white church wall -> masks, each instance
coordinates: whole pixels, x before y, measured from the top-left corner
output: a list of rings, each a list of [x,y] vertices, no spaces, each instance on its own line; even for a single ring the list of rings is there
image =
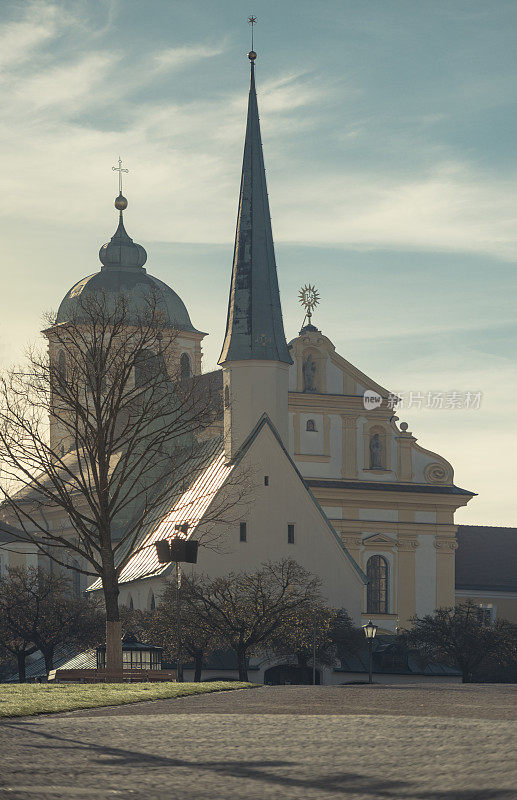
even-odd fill
[[[343,394],[343,372],[327,357],[326,373],[327,394]]]
[[[294,453],[295,431],[295,426],[297,423],[297,417],[293,412],[289,412],[288,435],[288,445],[287,443],[288,450],[292,458]]]
[[[436,607],[436,550],[434,546],[434,536],[427,534],[418,534],[418,541],[419,545],[416,549],[415,554],[415,572],[416,602],[415,608],[417,616],[421,616],[433,613]]]
[[[324,418],[323,414],[303,413],[299,415],[300,423],[300,453],[313,455],[326,455],[325,451]],[[316,430],[307,430],[307,424],[311,419],[314,423]]]
[[[322,580],[322,590],[329,605],[346,608],[358,625],[361,619],[362,579],[345,553],[339,539],[332,531],[300,480],[269,428],[264,427],[242,463],[242,470],[253,469],[255,488],[242,508],[242,518],[235,509],[231,512],[234,520],[230,525],[216,525],[209,534],[218,536],[218,550],[200,546],[197,565],[184,565],[185,573],[204,573],[213,577],[235,571],[252,571],[258,569],[262,563],[291,558]],[[150,588],[158,599],[164,578],[151,578],[124,585],[123,592],[131,592],[135,607],[143,608]],[[240,521],[247,523],[246,542],[240,542]],[[295,540],[293,544],[288,543],[288,524],[295,525]],[[270,485],[264,486],[263,476],[268,475]],[[195,535],[202,539],[202,528]]]

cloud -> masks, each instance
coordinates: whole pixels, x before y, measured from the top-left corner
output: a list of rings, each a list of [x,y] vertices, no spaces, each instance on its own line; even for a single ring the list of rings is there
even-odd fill
[[[26,216],[51,221],[59,214],[62,224],[74,226],[78,220],[100,226],[105,218],[106,173],[120,151],[131,169],[127,184],[140,238],[175,242],[226,243],[232,239],[245,119],[246,91],[229,89],[215,96],[201,93],[183,97],[177,86],[163,87],[161,99],[155,90],[158,77],[223,53],[228,43],[211,46],[200,42],[133,55],[100,46],[96,28],[88,27],[75,5],[63,15],[53,5],[35,4],[34,13],[0,28],[0,53],[7,53],[16,67],[16,79],[4,76],[3,111],[0,127],[2,174],[8,191],[0,199],[0,210],[5,216]],[[517,183],[511,175],[500,177],[429,142],[418,151],[422,163],[403,169],[387,162],[373,169],[363,151],[354,163],[355,148],[382,146],[382,132],[372,137],[375,119],[351,113],[362,90],[347,79],[329,83],[327,76],[292,69],[261,82],[259,101],[276,241],[357,249],[405,249],[489,254],[504,259],[517,258],[517,235],[513,212],[517,204]],[[333,113],[341,104],[346,124],[339,124]],[[397,145],[407,147],[410,134],[404,129]],[[326,156],[325,145],[334,146],[333,157]]]
[[[36,49],[55,36],[58,26],[58,10],[54,5],[30,4],[30,10],[27,10],[22,20],[5,23],[0,26],[0,68],[10,70],[29,60]]]

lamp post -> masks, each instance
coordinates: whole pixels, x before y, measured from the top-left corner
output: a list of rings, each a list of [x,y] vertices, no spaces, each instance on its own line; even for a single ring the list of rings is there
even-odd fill
[[[375,637],[377,631],[377,627],[370,618],[367,624],[363,626],[363,631],[367,640],[368,644],[369,654],[369,679],[368,683],[372,685],[372,676],[373,656],[372,652],[373,644],[373,640]]]
[[[175,562],[176,568],[176,599],[177,621],[177,636],[178,640],[177,653],[177,682],[183,682],[182,644],[181,593],[181,562],[193,563],[197,563],[198,541],[188,539],[178,536],[171,540],[162,540],[155,542],[156,551],[159,563],[168,563]],[[177,533],[187,537],[189,527],[188,523],[182,523],[174,526]]]

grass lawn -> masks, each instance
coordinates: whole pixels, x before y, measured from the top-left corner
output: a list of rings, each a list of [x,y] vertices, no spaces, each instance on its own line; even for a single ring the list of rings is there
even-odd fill
[[[252,687],[251,683],[237,682],[214,681],[202,683],[152,683],[76,684],[0,684],[0,717],[12,717],[125,704],[149,700],[165,699],[197,694],[248,688]]]

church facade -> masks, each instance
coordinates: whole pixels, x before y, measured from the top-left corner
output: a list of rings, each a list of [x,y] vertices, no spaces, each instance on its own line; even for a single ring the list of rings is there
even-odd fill
[[[223,410],[219,428],[212,433],[220,439],[220,447],[180,497],[174,497],[162,519],[146,530],[120,578],[122,603],[144,609],[154,606],[173,567],[158,563],[154,542],[177,535],[177,525],[187,526],[189,536],[202,542],[210,507],[218,503],[240,471],[254,475],[250,492],[228,522],[220,521],[215,534],[221,548],[200,547],[198,563],[187,569],[211,575],[258,568],[264,561],[291,558],[319,577],[329,605],[346,608],[358,626],[371,618],[386,635],[408,625],[411,618],[455,603],[455,558],[458,542],[454,511],[470,502],[474,493],[455,485],[452,465],[440,455],[423,448],[396,414],[396,396],[338,354],[333,344],[310,320],[289,343],[284,331],[265,174],[254,74],[256,54],[252,52],[250,90],[234,255],[225,336],[215,381],[219,383]],[[76,283],[61,302],[57,324],[70,320],[76,298],[89,291],[124,292],[135,300],[150,287],[160,292],[168,326],[176,334],[174,357],[185,375],[202,373],[201,342],[205,334],[193,327],[187,309],[175,291],[143,269],[148,255],[126,234],[122,214],[115,236],[100,250],[101,271]],[[66,532],[66,520],[58,508],[48,514],[48,525]],[[51,359],[59,366],[60,350],[51,327],[47,332]],[[56,447],[70,448],[54,424],[50,432]],[[13,557],[17,563],[26,556],[23,546]],[[0,542],[12,540],[8,525]],[[10,563],[7,547],[0,564]],[[99,590],[98,581],[89,588]]]
[[[262,561],[291,557],[319,575],[330,604],[346,607],[359,625],[372,618],[382,632],[393,633],[407,625],[414,614],[432,613],[436,607],[454,605],[456,530],[453,513],[472,498],[473,493],[455,486],[452,466],[439,455],[421,447],[405,423],[399,423],[394,411],[397,397],[337,354],[331,341],[310,320],[293,340],[286,343],[278,286],[252,59],[248,112],[234,256],[225,337],[220,360],[224,412],[221,462],[239,470],[242,463],[257,470],[258,478],[242,517],[222,533],[224,555],[200,549],[199,564],[188,569],[213,574],[258,567]],[[160,525],[147,534],[148,555],[136,555],[121,574],[123,602],[145,608],[157,597],[170,568],[160,565],[149,550],[154,541],[171,535],[178,521],[185,521],[182,497]],[[203,520],[188,518],[190,536],[202,539]],[[225,486],[214,483],[211,503]]]

